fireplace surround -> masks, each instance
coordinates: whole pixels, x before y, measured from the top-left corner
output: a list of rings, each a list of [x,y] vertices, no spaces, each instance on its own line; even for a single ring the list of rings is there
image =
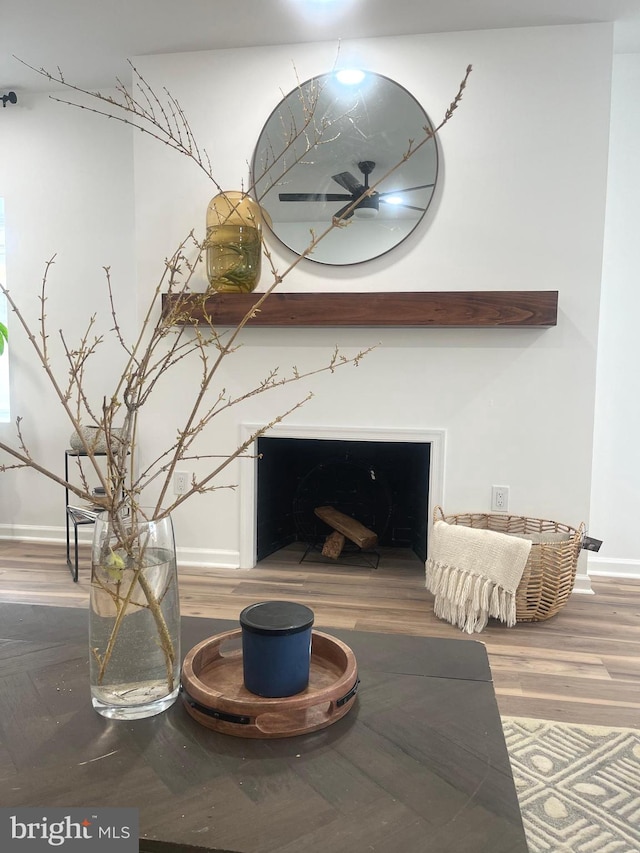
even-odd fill
[[[278,425],[255,442],[253,461],[241,466],[240,491],[240,568],[252,568],[261,559],[295,540],[310,546],[309,539],[323,535],[321,525],[311,530],[316,489],[318,502],[338,502],[343,511],[376,528],[380,546],[410,547],[421,559],[425,559],[432,507],[443,502],[444,430],[380,429],[353,427],[322,427]],[[244,424],[240,429],[243,441],[260,429],[260,424]],[[337,494],[331,495],[332,484],[339,483]]]

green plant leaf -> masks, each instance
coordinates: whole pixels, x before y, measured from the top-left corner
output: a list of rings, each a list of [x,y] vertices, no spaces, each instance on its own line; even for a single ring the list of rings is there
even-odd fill
[[[0,356],[4,352],[5,342],[8,341],[8,331],[7,326],[0,322]]]

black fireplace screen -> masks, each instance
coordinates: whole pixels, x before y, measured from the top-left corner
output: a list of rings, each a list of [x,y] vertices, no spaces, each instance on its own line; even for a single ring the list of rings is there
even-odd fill
[[[320,544],[330,530],[315,514],[315,507],[330,506],[353,518],[377,534],[379,541],[383,538],[388,528],[392,512],[392,495],[383,472],[375,463],[368,461],[352,461],[348,452],[344,458],[330,459],[315,466],[300,482],[293,500],[293,513],[298,539],[310,545]]]
[[[313,513],[317,506],[331,506],[377,533],[379,546],[410,547],[422,560],[426,559],[426,542],[430,443],[329,440],[286,438],[259,438],[258,446],[257,515],[257,560],[261,559],[293,542],[301,542],[308,546],[320,544],[331,529]]]

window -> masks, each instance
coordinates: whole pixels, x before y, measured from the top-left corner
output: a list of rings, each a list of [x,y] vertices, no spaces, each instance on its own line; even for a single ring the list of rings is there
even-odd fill
[[[0,357],[0,423],[6,423],[10,421],[9,367],[9,359],[8,348],[6,345],[4,352]],[[0,280],[6,287],[5,239],[4,199],[0,198]],[[4,294],[0,293],[0,322],[7,324],[7,308],[6,301]]]

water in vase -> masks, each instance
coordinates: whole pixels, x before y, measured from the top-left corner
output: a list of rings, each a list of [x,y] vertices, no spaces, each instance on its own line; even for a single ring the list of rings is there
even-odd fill
[[[178,695],[180,663],[180,615],[175,550],[147,547],[144,552],[142,568],[130,559],[124,566],[118,559],[93,567],[90,603],[90,676],[92,705],[103,716],[119,719],[134,719],[155,715],[172,705]]]

